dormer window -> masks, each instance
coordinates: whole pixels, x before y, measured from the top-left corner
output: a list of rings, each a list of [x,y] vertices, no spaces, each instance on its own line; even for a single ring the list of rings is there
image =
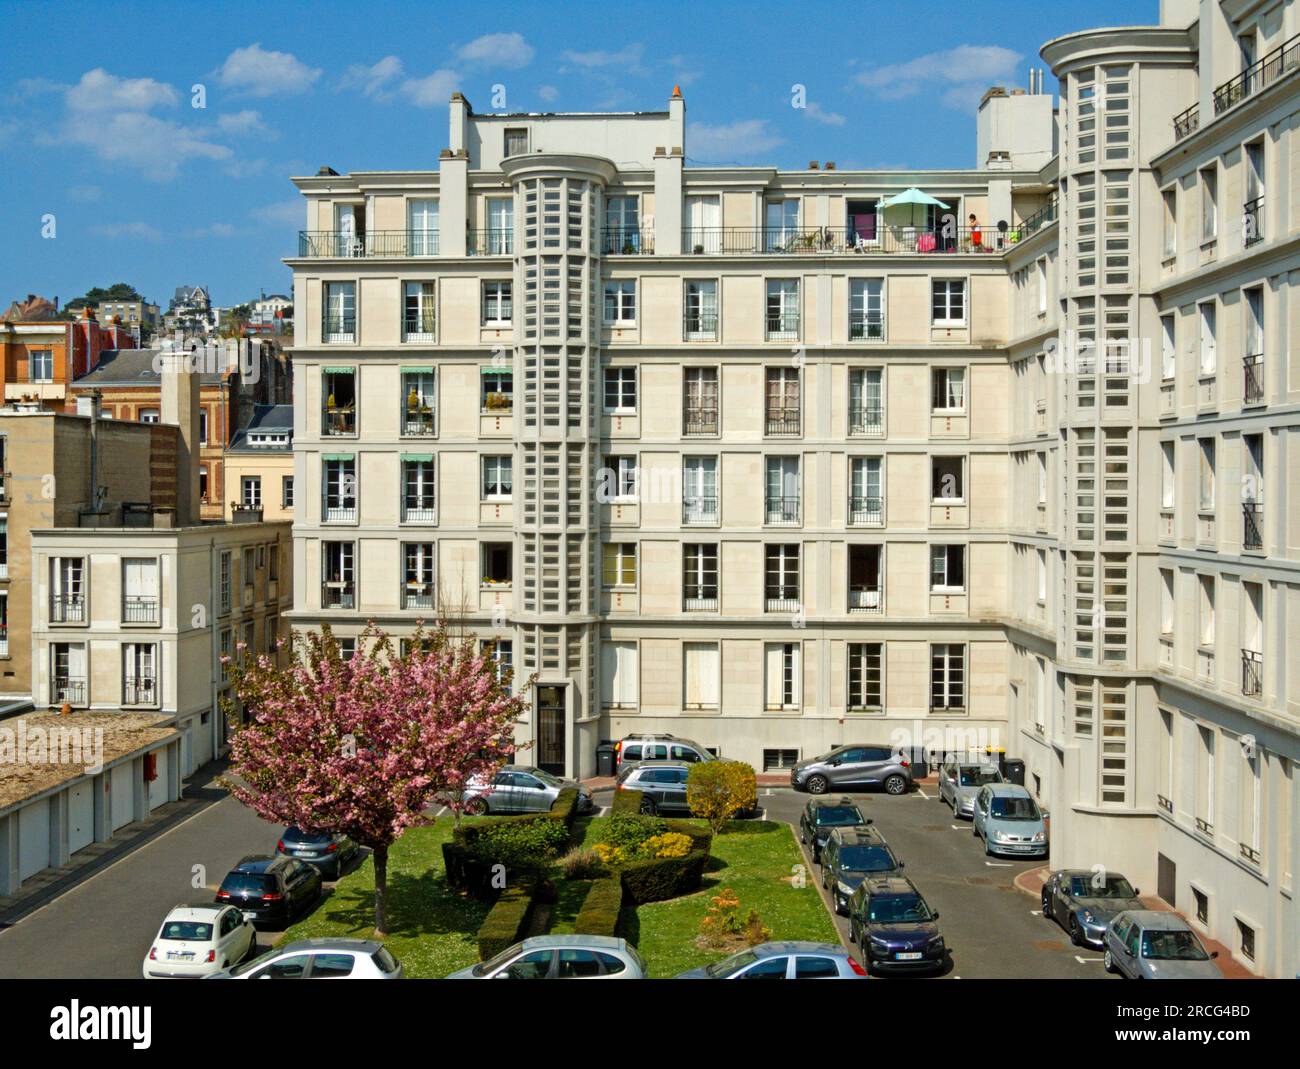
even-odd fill
[[[507,128],[504,132],[504,156],[509,157],[526,153],[528,149],[528,130],[524,128]]]

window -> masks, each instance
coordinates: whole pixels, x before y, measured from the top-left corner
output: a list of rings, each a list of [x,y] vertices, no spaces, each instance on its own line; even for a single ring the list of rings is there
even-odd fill
[[[883,295],[883,279],[851,279],[849,297],[849,338],[856,341],[871,340],[882,340],[884,336]]]
[[[932,325],[955,325],[964,324],[966,316],[965,305],[965,279],[933,279],[931,283],[932,295]]]
[[[1037,456],[1037,504],[1044,507],[1047,503],[1048,497],[1048,461],[1047,454],[1040,452]]]
[[[415,256],[437,255],[439,248],[439,204],[437,200],[420,199],[407,201],[407,217],[410,255]]]
[[[603,251],[607,253],[637,253],[641,247],[638,200],[636,196],[607,196],[605,202],[605,211]]]
[[[509,414],[513,409],[513,372],[511,368],[501,368],[493,366],[480,368],[480,399],[481,411],[491,414]]]
[[[932,410],[936,412],[963,412],[966,406],[966,370],[962,368],[934,368],[931,373],[932,389]]]
[[[199,469],[199,485],[201,502],[207,503],[209,499],[208,486],[208,470],[206,465],[201,465]]]
[[[139,422],[149,424],[155,424],[160,422],[160,410],[157,408],[140,408],[138,414]]]
[[[123,705],[157,705],[159,698],[157,687],[157,646],[152,643],[129,643],[123,645]]]
[[[325,343],[355,342],[356,324],[356,301],[355,282],[332,282],[324,284],[322,339]]]
[[[252,546],[243,548],[241,573],[244,587],[247,592],[251,592],[255,583],[255,550]]]
[[[483,456],[483,499],[488,500],[509,499],[512,495],[512,456],[508,455]]]
[[[883,546],[877,544],[863,545],[848,546],[848,608],[851,613],[864,612],[880,612],[882,608],[883,571],[882,564]]]
[[[199,436],[200,444],[208,444],[208,414],[206,408],[200,408],[199,415]]]
[[[796,436],[800,434],[801,418],[800,376],[798,367],[768,367],[766,371],[766,433],[770,436]]]
[[[684,707],[689,710],[715,709],[719,708],[720,674],[720,649],[718,643],[686,642],[683,646]]]
[[[606,367],[604,374],[604,408],[607,413],[628,414],[635,413],[637,406],[637,379],[635,367]]]
[[[1048,307],[1048,262],[1046,258],[1040,258],[1036,263],[1037,315],[1042,316],[1046,314]]]
[[[718,368],[714,367],[688,367],[683,370],[683,435],[714,435],[718,434],[719,396]]]
[[[1162,368],[1162,380],[1166,382],[1172,381],[1176,375],[1177,362],[1176,339],[1176,317],[1172,315],[1161,316]]]
[[[716,341],[718,337],[718,317],[717,280],[694,280],[685,282],[683,336],[685,341]]]
[[[528,152],[528,128],[506,128],[503,133],[503,152],[505,157],[510,157]]]
[[[763,768],[764,772],[785,770],[792,768],[799,762],[799,751],[795,749],[763,749]]]
[[[150,624],[157,623],[159,619],[159,567],[157,558],[123,558],[122,563],[123,601],[122,610],[123,623]]]
[[[512,320],[512,281],[485,281],[482,285],[482,325],[509,325]]]
[[[799,200],[795,198],[772,199],[765,204],[765,252],[785,251],[799,235]]]
[[[800,523],[800,481],[799,460],[798,456],[768,456],[766,462],[765,523],[772,525]]]
[[[765,643],[765,709],[769,711],[786,710],[795,710],[799,708],[801,691],[800,656],[799,643]]]
[[[29,350],[29,382],[34,383],[48,383],[53,381],[53,351],[48,349]]]
[[[719,606],[718,563],[718,547],[716,543],[701,544],[684,544],[683,549],[683,610],[687,612],[716,611]]]
[[[848,681],[847,708],[851,711],[878,710],[882,709],[882,690],[883,643],[849,643],[847,647]]]
[[[768,612],[794,612],[799,610],[799,544],[777,544],[765,546],[765,607]]]
[[[883,523],[882,457],[856,457],[850,459],[850,487],[849,520],[852,525],[877,525]]]
[[[219,563],[219,598],[220,614],[228,614],[231,609],[232,575],[232,559],[230,551],[225,551],[220,554]]]
[[[1212,511],[1215,507],[1215,477],[1216,473],[1215,442],[1213,438],[1199,439],[1200,453],[1199,507],[1203,511]]]
[[[1202,574],[1199,578],[1200,593],[1199,604],[1199,644],[1205,648],[1213,648],[1215,644],[1215,577]]]
[[[84,705],[88,702],[87,683],[87,665],[86,646],[82,643],[53,643],[50,648],[51,666],[51,704],[61,704],[65,702],[74,705]]]
[[[604,324],[609,325],[628,324],[636,322],[636,280],[609,280],[604,283]]]
[[[356,419],[356,368],[325,368],[322,372],[322,398],[323,402],[322,425],[322,434],[328,436],[355,435],[357,430]]]
[[[494,542],[482,544],[482,568],[484,585],[489,586],[511,585],[513,570],[513,544]]]
[[[8,592],[0,589],[0,657],[7,657],[9,653],[8,620]]]
[[[485,254],[497,256],[513,254],[513,211],[514,203],[512,197],[487,198],[487,218],[488,226]]]
[[[260,508],[262,504],[261,487],[261,476],[242,476],[241,481],[241,502],[245,508]]]
[[[1200,170],[1201,218],[1202,242],[1207,243],[1217,239],[1218,227],[1217,180],[1217,163]]]
[[[355,544],[351,542],[327,542],[322,542],[322,607],[326,609],[355,609]]]
[[[962,644],[931,644],[931,710],[963,711],[965,707],[965,663],[966,647]]]
[[[1176,493],[1176,443],[1172,441],[1161,442],[1162,468],[1162,485],[1161,508],[1171,510],[1175,507]]]
[[[1164,257],[1173,258],[1177,252],[1177,192],[1175,188],[1170,188],[1162,191],[1163,220],[1164,232]]]
[[[436,522],[436,470],[433,455],[407,456],[402,457],[402,475],[403,499],[402,522]]]
[[[953,503],[960,503],[964,501],[964,457],[932,457],[932,500],[936,502]]]
[[[7,518],[0,516],[0,578],[8,578],[8,555]]]
[[[1037,602],[1041,605],[1045,604],[1047,592],[1048,578],[1047,557],[1045,549],[1038,549],[1036,553],[1037,559]]]
[[[931,589],[935,592],[962,592],[965,588],[965,545],[932,545],[931,550]]]
[[[52,623],[85,623],[85,559],[78,557],[56,557],[51,562],[51,605],[50,618]]]
[[[436,373],[432,368],[418,369],[403,369],[401,379],[402,414],[401,433],[406,436],[429,436],[436,433],[437,396]]]
[[[294,489],[294,476],[282,476],[282,507],[287,509],[293,507]]]
[[[635,588],[637,580],[636,543],[605,543],[603,547],[602,564],[602,584],[606,589],[627,588]]]
[[[850,368],[849,377],[849,434],[868,437],[882,437],[884,433],[883,406],[883,368]]]
[[[268,579],[272,582],[278,582],[280,553],[280,543],[272,543],[267,546],[267,553],[269,568]]]
[[[606,500],[623,501],[635,501],[637,497],[638,469],[636,456],[627,455],[611,456],[605,457],[605,470],[602,476],[604,481],[602,497]]]
[[[402,606],[407,609],[433,610],[436,606],[435,571],[435,544],[430,542],[403,544],[403,575]]]
[[[480,642],[480,652],[485,654],[490,651],[492,659],[496,666],[496,677],[499,682],[505,682],[508,674],[512,673],[513,659],[513,641],[508,639],[489,639]]]
[[[719,518],[717,476],[717,457],[686,457],[683,461],[683,523],[688,525],[697,524],[716,524]]]
[[[1215,304],[1211,301],[1199,305],[1200,327],[1200,374],[1205,375],[1213,375],[1216,371],[1217,357],[1216,321],[1217,317]]]
[[[1174,631],[1174,617],[1175,597],[1174,572],[1170,569],[1161,568],[1160,573],[1161,634],[1165,636],[1172,636]]]
[[[789,279],[769,279],[766,286],[766,336],[768,340],[779,340],[790,341],[799,339],[799,280]]]
[[[403,283],[404,305],[404,337],[406,341],[433,342],[436,338],[436,316],[435,283],[431,281],[416,281]]]
[[[322,519],[324,523],[343,522],[355,522],[357,518],[357,493],[358,489],[355,457],[351,455],[327,455],[322,458],[323,480],[323,498]]]
[[[638,676],[638,652],[636,642],[606,642],[601,644],[601,698],[603,708],[634,708],[637,704]]]

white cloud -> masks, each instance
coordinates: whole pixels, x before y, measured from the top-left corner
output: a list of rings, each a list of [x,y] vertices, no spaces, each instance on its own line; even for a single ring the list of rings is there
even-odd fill
[[[173,87],[150,78],[124,79],[110,74],[100,67],[83,74],[77,85],[68,88],[64,98],[71,111],[86,112],[123,111],[146,112],[158,107],[175,105],[179,96]]]
[[[139,112],[120,112],[109,116],[74,114],[68,117],[53,140],[80,145],[92,150],[103,160],[120,163],[139,171],[144,177],[157,181],[167,181],[176,177],[182,165],[192,161],[217,161],[229,159],[234,153],[229,147],[207,140],[203,134],[174,122]]]
[[[204,227],[190,230],[184,235],[188,238],[204,239],[209,238],[228,238],[235,235],[236,229],[231,223],[217,222]]]
[[[667,63],[673,74],[676,84],[688,87],[697,81],[701,75],[699,71],[689,67],[685,58],[679,54],[668,58]]]
[[[538,90],[538,95],[545,103],[553,103],[559,96],[559,91],[554,85],[541,85]]]
[[[1016,77],[1021,57],[1020,53],[1002,46],[982,45],[962,45],[951,49],[929,53],[902,63],[870,67],[856,74],[854,81],[885,99],[901,99],[915,95],[927,86],[936,85],[966,89],[977,87],[981,92],[991,84]],[[964,106],[969,94],[958,94],[945,101],[950,106]]]
[[[421,78],[407,79],[401,86],[401,93],[413,104],[418,107],[433,107],[448,103],[452,93],[460,84],[460,76],[454,71],[446,69],[439,69]]]
[[[113,239],[130,239],[156,242],[162,240],[162,233],[151,224],[141,221],[119,223],[103,224],[92,227],[92,233],[102,237]]]
[[[222,132],[237,136],[257,135],[265,139],[276,136],[275,132],[262,121],[260,113],[256,110],[246,109],[238,112],[221,115],[217,119],[217,126]]]
[[[769,151],[783,143],[783,139],[768,128],[767,119],[748,119],[725,124],[690,123],[687,128],[687,147],[690,155],[699,159],[721,161],[754,156]]]
[[[216,74],[220,84],[234,91],[256,97],[300,93],[310,88],[321,75],[320,69],[307,66],[290,53],[263,49],[259,41],[247,47],[234,50],[226,59]]]
[[[827,112],[818,102],[808,102],[803,110],[807,118],[826,125],[843,126],[847,121],[844,115],[833,112]]]
[[[237,156],[230,159],[223,165],[222,170],[228,176],[237,179],[243,179],[257,176],[265,172],[268,161],[262,158],[242,156]]]
[[[95,185],[77,185],[70,187],[67,191],[68,199],[78,203],[90,203],[99,201],[102,196],[102,189]]]
[[[360,89],[365,96],[380,100],[392,100],[391,86],[393,82],[403,74],[403,63],[396,55],[389,55],[382,58],[372,65],[356,64],[350,65],[339,82],[339,89]]]
[[[512,69],[525,68],[532,60],[536,52],[519,32],[485,34],[460,47],[455,55],[464,62]]]
[[[582,52],[567,50],[562,53],[562,60],[584,69],[599,69],[613,67],[618,67],[627,73],[643,73],[640,63],[644,49],[642,45],[638,43],[627,46],[619,51],[597,50]]]
[[[301,227],[305,225],[306,211],[305,201],[299,197],[262,206],[252,210],[251,215],[257,221],[274,225],[291,225]]]

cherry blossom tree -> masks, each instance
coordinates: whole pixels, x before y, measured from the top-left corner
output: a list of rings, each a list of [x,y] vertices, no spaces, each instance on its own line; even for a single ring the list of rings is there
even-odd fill
[[[386,935],[387,860],[390,845],[409,827],[430,822],[423,812],[436,803],[459,810],[461,792],[470,777],[493,774],[515,751],[512,728],[527,707],[524,695],[511,695],[509,670],[499,673],[491,648],[476,652],[473,636],[453,637],[442,621],[429,632],[420,627],[400,654],[383,631],[371,626],[358,638],[355,655],[345,659],[331,631],[295,633],[288,665],[266,655],[254,657],[241,645],[236,657],[227,660],[234,691],[247,710],[250,721],[231,738],[230,767],[232,794],[264,819],[314,832],[342,833],[372,850],[375,874],[375,930]]]

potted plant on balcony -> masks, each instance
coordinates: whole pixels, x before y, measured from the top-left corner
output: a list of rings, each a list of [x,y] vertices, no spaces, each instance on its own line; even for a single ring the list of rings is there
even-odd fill
[[[703,244],[696,244],[693,249],[694,254],[701,254],[704,252],[704,248]]]
[[[505,393],[493,391],[487,394],[485,406],[489,411],[498,411],[509,410],[511,407],[511,400]]]

